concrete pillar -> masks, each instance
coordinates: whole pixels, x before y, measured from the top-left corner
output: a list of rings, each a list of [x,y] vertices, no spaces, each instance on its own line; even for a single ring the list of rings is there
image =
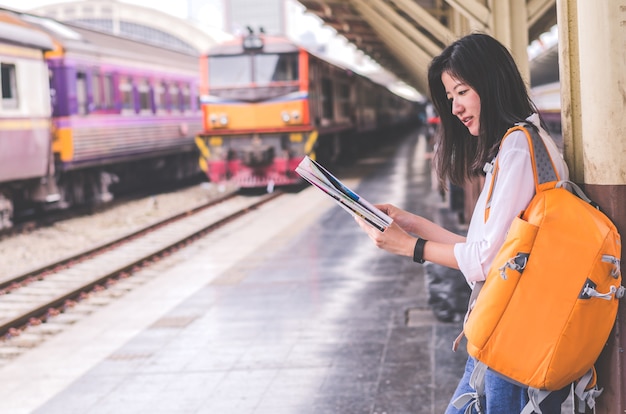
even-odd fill
[[[626,239],[626,133],[626,35],[626,0],[614,0],[590,1],[586,0],[557,0],[559,35],[562,115],[565,156],[571,171],[572,180],[583,184],[587,195],[600,205],[605,213],[615,222],[622,237]],[[622,354],[626,346],[626,336],[622,333],[626,327],[626,300],[623,299],[618,314],[618,320],[607,345],[597,364],[600,385],[604,390],[597,403],[597,413],[617,414],[626,412],[626,368]],[[624,239],[622,245],[622,260],[624,255]]]
[[[530,83],[530,73],[527,49],[529,43],[528,28],[528,14],[526,0],[510,0],[506,1],[495,1],[492,3],[491,24],[492,34],[511,51],[522,76],[529,87]]]

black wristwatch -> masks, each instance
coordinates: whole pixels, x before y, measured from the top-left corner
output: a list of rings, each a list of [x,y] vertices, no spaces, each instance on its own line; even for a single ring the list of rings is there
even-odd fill
[[[418,237],[414,248],[413,259],[414,262],[422,264],[425,261],[423,257],[424,253],[424,247],[427,241],[427,240]]]

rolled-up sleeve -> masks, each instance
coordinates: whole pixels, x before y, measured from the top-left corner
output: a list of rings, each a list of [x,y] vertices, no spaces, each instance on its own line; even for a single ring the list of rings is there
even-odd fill
[[[455,244],[454,253],[460,269],[469,283],[485,280],[493,261],[504,241],[508,230],[514,218],[522,212],[528,205],[535,192],[532,168],[528,146],[525,135],[521,132],[513,132],[504,142],[499,155],[499,168],[496,185],[493,191],[488,221],[483,220],[487,195],[491,182],[491,174],[486,177],[485,184],[477,203],[469,226],[466,242]]]

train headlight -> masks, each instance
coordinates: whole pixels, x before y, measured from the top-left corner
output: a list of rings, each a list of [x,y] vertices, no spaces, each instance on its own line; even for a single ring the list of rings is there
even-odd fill
[[[292,119],[287,111],[283,111],[281,114],[281,118],[284,123],[290,123],[288,122]]]
[[[291,116],[294,121],[299,121],[300,119],[300,112],[296,110],[294,111],[292,111]]]
[[[214,128],[226,127],[229,123],[229,119],[227,114],[216,114],[214,113],[209,115],[209,120],[211,124]]]

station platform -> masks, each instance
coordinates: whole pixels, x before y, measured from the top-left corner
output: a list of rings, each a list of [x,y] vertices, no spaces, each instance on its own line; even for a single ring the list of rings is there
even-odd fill
[[[262,207],[136,275],[143,282],[135,290],[81,320],[62,333],[0,368],[0,413],[79,414],[209,414],[438,414],[443,413],[463,371],[467,355],[463,349],[454,353],[450,348],[461,327],[461,321],[443,322],[436,318],[429,304],[425,267],[377,249],[348,214],[317,190],[311,187],[282,197],[280,206]],[[415,131],[399,142],[337,173],[371,202],[390,202],[435,220],[449,220],[448,205],[432,187],[425,138]]]

